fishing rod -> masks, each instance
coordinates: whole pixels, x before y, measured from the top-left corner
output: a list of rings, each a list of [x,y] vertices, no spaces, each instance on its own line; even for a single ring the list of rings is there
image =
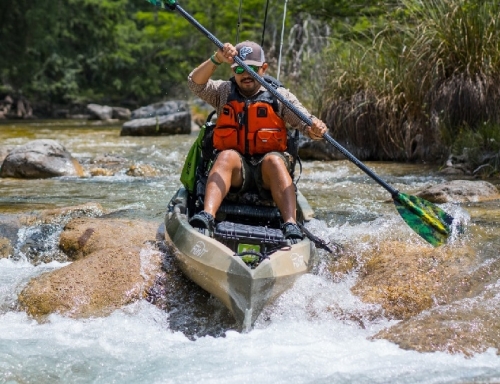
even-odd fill
[[[287,4],[288,0],[285,0],[284,5],[281,34],[280,43],[279,55],[278,59],[277,80],[279,80],[280,74],[281,65],[282,51],[284,36],[285,22],[286,16]]]

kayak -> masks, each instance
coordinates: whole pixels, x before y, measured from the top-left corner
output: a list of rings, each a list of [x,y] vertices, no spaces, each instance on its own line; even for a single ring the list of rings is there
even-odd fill
[[[307,237],[294,244],[284,238],[279,225],[279,210],[275,207],[244,204],[223,204],[216,215],[217,223],[212,237],[205,235],[204,231],[193,227],[188,222],[188,191],[182,186],[170,201],[165,218],[165,230],[174,246],[174,255],[182,271],[189,279],[220,300],[230,311],[240,326],[241,331],[249,331],[264,308],[293,286],[298,277],[310,271],[317,253],[314,243]],[[297,196],[297,222],[302,224],[312,219],[315,214],[299,190]]]

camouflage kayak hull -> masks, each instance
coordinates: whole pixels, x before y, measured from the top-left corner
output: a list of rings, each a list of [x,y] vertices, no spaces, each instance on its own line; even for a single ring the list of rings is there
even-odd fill
[[[310,271],[316,252],[315,245],[306,238],[296,244],[283,246],[263,260],[254,269],[248,265],[227,246],[215,239],[204,235],[189,225],[187,216],[184,212],[186,204],[183,200],[183,192],[181,188],[165,219],[165,231],[175,247],[175,256],[183,273],[191,280],[208,292],[219,299],[231,312],[240,325],[243,331],[249,330],[265,306],[271,303],[284,292],[292,287],[297,278]],[[304,209],[309,216],[312,212],[302,197],[299,201],[299,209]]]

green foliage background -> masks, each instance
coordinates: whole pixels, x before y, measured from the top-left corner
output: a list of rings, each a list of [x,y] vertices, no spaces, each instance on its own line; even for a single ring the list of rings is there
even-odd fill
[[[125,103],[138,105],[162,99],[186,97],[185,80],[190,70],[210,55],[216,47],[175,12],[159,10],[144,0],[39,0],[35,2],[24,0],[2,0],[0,7],[0,93],[22,94],[31,100],[50,104],[64,104],[94,102]],[[285,1],[247,0],[220,1],[208,0],[204,1],[184,0],[178,3],[223,42],[250,39],[260,42],[265,28],[264,45],[276,68],[281,42],[281,28]],[[370,5],[371,1],[325,1],[321,2],[292,0],[288,2],[286,21],[286,40],[293,25],[298,24],[308,16],[324,24],[332,23],[337,17],[364,16],[361,10]],[[290,57],[294,52],[285,46]],[[294,67],[295,78],[300,75]],[[267,6],[267,20],[264,24]]]

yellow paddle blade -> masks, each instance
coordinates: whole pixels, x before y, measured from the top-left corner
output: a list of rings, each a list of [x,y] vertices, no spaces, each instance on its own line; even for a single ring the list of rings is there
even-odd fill
[[[451,226],[454,218],[440,208],[428,201],[424,199],[402,193],[399,193],[394,199],[397,210],[405,222],[419,235],[428,242],[434,246],[439,246],[446,243],[451,233]]]

